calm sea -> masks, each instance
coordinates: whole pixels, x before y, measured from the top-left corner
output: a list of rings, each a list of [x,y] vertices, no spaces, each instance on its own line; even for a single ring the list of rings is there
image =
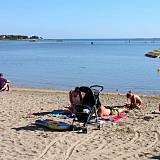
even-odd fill
[[[160,59],[153,59],[145,57],[143,53],[160,48],[160,39],[67,39],[65,40],[42,40],[34,42],[28,41],[0,41],[0,72],[4,73],[6,78],[12,81],[13,86],[18,87],[50,88],[51,89],[62,89],[69,90],[75,87],[84,85],[89,86],[95,84],[103,85],[105,90],[105,91],[114,92],[118,89],[121,93],[130,90],[137,92],[150,93],[160,93],[160,74],[156,70],[160,65]],[[90,43],[93,42],[93,45]]]

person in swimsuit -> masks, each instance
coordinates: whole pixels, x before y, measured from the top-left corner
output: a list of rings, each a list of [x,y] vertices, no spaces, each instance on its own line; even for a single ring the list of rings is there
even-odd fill
[[[126,94],[127,100],[127,101],[130,100],[130,107],[133,108],[140,108],[141,104],[142,104],[142,100],[141,99],[138,95],[134,94],[130,91]]]
[[[97,114],[98,116],[102,117],[108,115],[119,115],[119,113],[126,112],[128,112],[128,109],[126,107],[120,108],[107,108],[104,106],[102,106],[98,109]]]
[[[76,112],[75,108],[77,105],[81,105],[82,103],[82,98],[81,93],[79,89],[79,87],[74,88],[76,89],[70,91],[69,94],[69,98],[71,105],[69,109],[70,109],[72,113],[75,113]]]

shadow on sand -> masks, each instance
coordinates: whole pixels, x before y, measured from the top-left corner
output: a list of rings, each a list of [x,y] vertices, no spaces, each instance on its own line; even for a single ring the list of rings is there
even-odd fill
[[[32,113],[32,115],[37,116],[44,116],[50,114],[66,114],[64,115],[69,114],[70,114],[72,113],[68,110],[52,110],[54,111],[46,112],[40,112]]]
[[[17,131],[23,131],[21,130],[26,131],[44,131],[51,132],[55,132],[55,130],[52,130],[46,127],[43,127],[35,125],[28,125],[23,127],[11,128]]]
[[[160,155],[158,156],[154,156],[149,159],[155,159],[156,160],[156,159],[159,160],[160,160]]]
[[[13,129],[17,131],[38,131],[51,132],[61,132],[70,131],[68,130],[62,130],[64,131],[58,130],[53,130],[48,128],[44,126],[30,125],[28,125],[23,127],[11,128],[12,129]]]

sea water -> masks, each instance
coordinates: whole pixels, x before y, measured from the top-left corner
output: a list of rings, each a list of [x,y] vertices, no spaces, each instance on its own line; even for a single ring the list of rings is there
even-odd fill
[[[160,48],[160,40],[144,39],[73,39],[65,40],[44,40],[33,42],[25,40],[26,41],[0,41],[0,72],[4,73],[6,78],[12,81],[12,85],[15,87],[29,87],[40,88],[61,89],[68,90],[72,89],[76,86],[88,86],[96,84],[103,85],[105,91],[114,92],[116,91],[125,92],[132,90],[136,92],[151,93],[160,93],[160,74],[156,70],[160,65],[160,59],[153,59],[144,56],[144,53],[156,49]]]

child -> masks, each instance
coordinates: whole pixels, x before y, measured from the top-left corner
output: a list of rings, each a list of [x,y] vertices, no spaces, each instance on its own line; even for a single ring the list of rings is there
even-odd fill
[[[127,101],[130,100],[130,107],[135,108],[137,108],[138,107],[139,109],[142,103],[142,100],[141,99],[138,95],[134,94],[130,91],[126,94],[127,100]]]

